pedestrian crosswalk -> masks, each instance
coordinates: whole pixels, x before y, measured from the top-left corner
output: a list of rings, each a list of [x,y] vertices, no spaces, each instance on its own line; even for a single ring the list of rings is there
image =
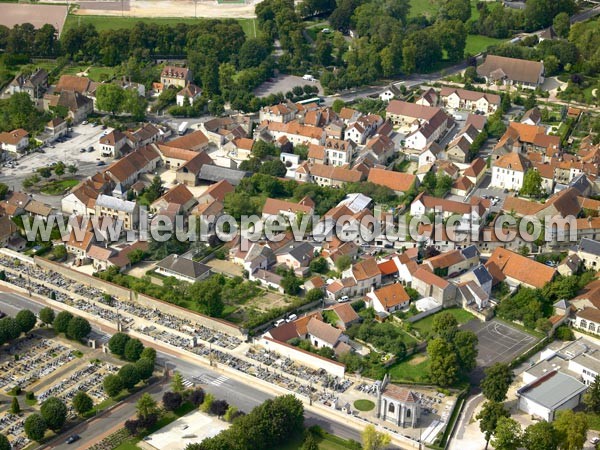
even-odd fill
[[[210,384],[215,386],[219,386],[226,382],[229,378],[223,375],[216,377],[212,375],[208,374],[203,374],[199,376],[194,376],[193,378],[197,383],[202,384]]]
[[[194,383],[188,379],[184,378],[183,380],[183,384],[185,388],[190,388],[194,386]]]
[[[221,385],[228,380],[228,378],[224,376],[219,376],[218,378],[214,379],[211,383],[212,385],[219,386]]]

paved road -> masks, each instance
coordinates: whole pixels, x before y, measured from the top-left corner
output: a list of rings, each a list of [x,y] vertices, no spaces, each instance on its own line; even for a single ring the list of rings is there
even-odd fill
[[[174,356],[158,351],[157,356],[157,362],[163,366],[167,364],[169,369],[178,371],[188,380],[197,382],[206,391],[235,405],[240,409],[247,412],[267,399],[274,396],[203,366],[182,360]],[[85,448],[87,443],[94,442],[108,430],[116,427],[135,414],[135,401],[130,401],[117,408],[105,417],[100,419],[101,426],[86,427],[76,432],[82,437],[78,448]],[[15,315],[20,309],[29,309],[37,313],[44,306],[35,299],[12,293],[0,292],[0,310],[10,315]],[[353,428],[335,422],[329,421],[323,416],[307,411],[305,414],[307,426],[319,425],[328,432],[346,439],[353,439],[360,442],[360,434]],[[164,391],[168,390],[168,386],[156,386],[151,389],[151,393],[155,398],[160,399]],[[71,446],[62,444],[54,448],[69,450]],[[94,333],[107,336],[102,332],[95,328]],[[72,432],[65,432],[64,439]]]

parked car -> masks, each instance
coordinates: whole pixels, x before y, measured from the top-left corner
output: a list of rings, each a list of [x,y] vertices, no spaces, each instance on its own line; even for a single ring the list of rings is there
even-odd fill
[[[274,323],[275,328],[276,327],[278,327],[286,322],[285,321],[284,319],[280,319],[278,320]]]
[[[298,318],[296,314],[291,314],[284,320],[289,323],[290,322],[297,320],[297,318]]]
[[[349,297],[347,296],[342,296],[341,298],[336,301],[339,303],[344,303],[349,301]]]
[[[85,153],[86,151],[86,149],[85,148],[81,148],[80,151],[80,153]]]
[[[99,166],[104,166],[105,164],[105,162],[103,161],[98,161],[96,165]]]
[[[89,146],[87,150],[88,152],[92,152],[94,151],[94,147],[93,146]]]
[[[67,444],[71,444],[77,441],[81,438],[78,434],[73,434],[75,435],[71,435],[65,442]]]
[[[82,121],[82,125],[87,125],[89,122],[87,120],[83,120],[85,121]]]

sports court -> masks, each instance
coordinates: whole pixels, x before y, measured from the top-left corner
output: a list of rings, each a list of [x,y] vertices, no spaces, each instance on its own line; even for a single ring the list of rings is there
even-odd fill
[[[67,14],[67,5],[41,5],[29,4],[3,3],[2,10],[0,17],[0,24],[12,28],[16,25],[26,23],[31,23],[37,30],[46,24],[51,24],[57,29],[60,36]]]
[[[510,362],[536,344],[539,339],[525,332],[499,321],[495,319],[488,322],[481,322],[478,320],[473,320],[463,325],[460,329],[473,331],[479,339],[477,365],[481,367],[487,367],[497,362],[506,363]]]

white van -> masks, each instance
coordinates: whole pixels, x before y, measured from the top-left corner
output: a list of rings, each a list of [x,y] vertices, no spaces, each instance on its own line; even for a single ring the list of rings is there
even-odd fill
[[[349,297],[347,296],[342,296],[341,298],[336,301],[339,303],[344,303],[349,301]]]
[[[289,323],[290,322],[297,320],[297,318],[298,318],[296,314],[290,314],[285,321]]]
[[[315,79],[312,75],[308,74],[304,74],[302,78],[307,81],[315,81]]]

